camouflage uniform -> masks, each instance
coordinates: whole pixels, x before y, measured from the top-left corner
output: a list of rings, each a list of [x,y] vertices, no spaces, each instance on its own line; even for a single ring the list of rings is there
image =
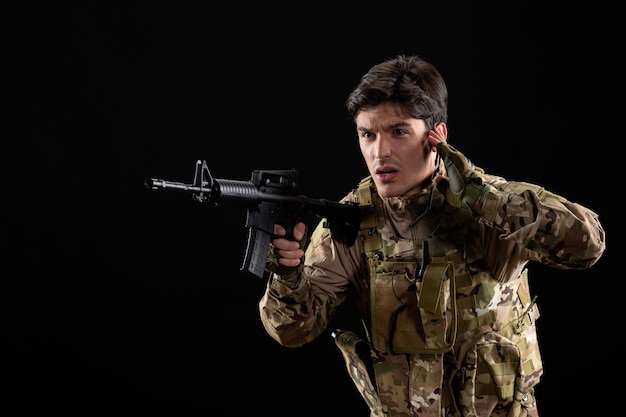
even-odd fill
[[[562,269],[583,269],[595,264],[605,249],[604,232],[594,212],[532,184],[508,181],[475,168],[486,186],[471,208],[472,212],[451,206],[439,190],[432,186],[413,197],[379,198],[371,178],[367,177],[344,200],[358,202],[365,214],[357,242],[350,246],[340,243],[321,222],[311,235],[302,267],[272,273],[260,304],[261,320],[268,333],[283,346],[296,347],[312,341],[326,330],[330,320],[353,286],[357,288],[366,335],[364,340],[351,331],[336,331],[333,336],[346,361],[347,370],[370,408],[372,417],[393,416],[537,416],[533,388],[542,375],[542,363],[537,341],[535,323],[539,313],[530,291],[526,266],[529,260]],[[362,348],[369,352],[370,358],[362,354]]]

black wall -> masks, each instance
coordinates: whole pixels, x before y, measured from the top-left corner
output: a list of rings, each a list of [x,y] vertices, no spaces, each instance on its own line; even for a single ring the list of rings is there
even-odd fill
[[[546,372],[538,393],[541,411],[558,406],[564,415],[579,414],[591,405],[577,396],[583,386],[594,385],[605,372],[593,340],[603,333],[595,322],[605,322],[619,277],[607,279],[622,227],[616,209],[620,175],[616,176],[621,97],[618,87],[616,12],[600,3],[554,7],[517,2],[497,6],[389,1],[375,6],[355,1],[246,7],[238,4],[211,7],[179,3],[86,1],[32,5],[9,15],[15,26],[8,43],[11,55],[4,65],[15,72],[8,81],[19,91],[11,110],[16,110],[17,135],[7,139],[6,166],[11,167],[3,207],[4,300],[9,352],[9,400],[26,412],[46,410],[72,415],[122,412],[170,412],[237,415],[271,412],[273,416],[369,415],[347,374],[329,334],[298,350],[280,347],[264,333],[256,310],[265,282],[239,272],[246,244],[245,211],[203,206],[184,194],[151,192],[142,185],[148,176],[191,183],[196,159],[206,159],[214,177],[248,180],[253,169],[298,169],[302,193],[315,198],[339,199],[367,173],[343,102],[349,92],[371,65],[399,53],[416,53],[432,61],[445,76],[450,93],[449,140],[478,165],[511,179],[535,182],[599,212],[610,242],[604,258],[591,270],[576,273],[532,266],[531,281],[542,315],[539,327]],[[357,318],[347,304],[332,327],[358,328]]]

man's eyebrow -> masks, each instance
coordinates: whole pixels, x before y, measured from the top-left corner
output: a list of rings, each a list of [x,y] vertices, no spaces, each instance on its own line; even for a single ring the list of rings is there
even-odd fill
[[[410,126],[410,123],[406,121],[398,121],[400,122],[393,123],[387,126],[387,129],[395,129],[401,127],[405,127]],[[361,131],[363,132],[367,131],[370,131],[370,129],[366,127],[362,126],[357,126],[357,131]]]

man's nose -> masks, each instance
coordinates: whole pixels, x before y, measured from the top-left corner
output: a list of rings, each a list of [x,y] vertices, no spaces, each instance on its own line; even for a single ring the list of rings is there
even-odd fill
[[[383,135],[378,135],[375,145],[375,157],[379,159],[383,159],[389,157],[391,154],[391,144],[389,140]]]

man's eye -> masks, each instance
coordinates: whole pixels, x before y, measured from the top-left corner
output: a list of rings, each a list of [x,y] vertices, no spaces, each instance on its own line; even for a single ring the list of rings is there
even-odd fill
[[[403,135],[407,133],[406,130],[400,129],[395,129],[395,134],[398,135]]]

